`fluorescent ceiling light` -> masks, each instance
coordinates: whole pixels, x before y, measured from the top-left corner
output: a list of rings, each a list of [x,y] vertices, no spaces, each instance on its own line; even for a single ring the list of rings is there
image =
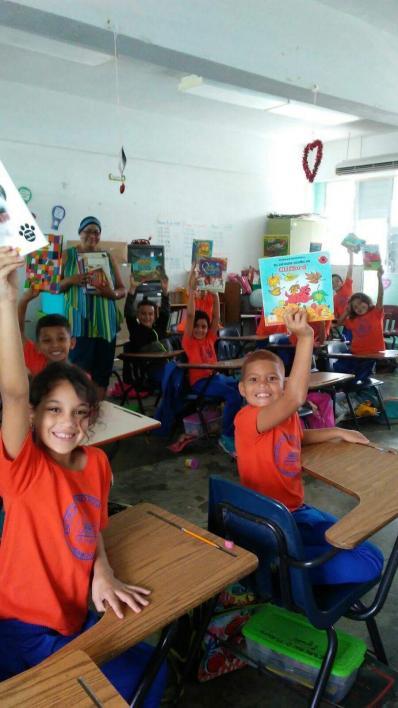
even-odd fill
[[[226,103],[262,110],[269,110],[275,107],[283,105],[286,101],[286,99],[226,85],[208,81],[204,81],[200,76],[194,75],[190,75],[182,78],[177,89],[183,92]]]
[[[269,109],[272,113],[302,120],[303,121],[316,123],[327,126],[335,126],[359,120],[360,117],[328,109],[314,105],[288,101],[284,105]]]
[[[74,62],[91,66],[99,65],[107,62],[113,59],[112,56],[83,47],[76,45],[51,39],[35,34],[3,26],[0,26],[0,44],[11,46]]]

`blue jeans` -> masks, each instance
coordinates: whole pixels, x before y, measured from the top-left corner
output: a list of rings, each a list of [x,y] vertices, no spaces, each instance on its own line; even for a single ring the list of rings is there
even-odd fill
[[[234,377],[221,374],[216,374],[210,377],[205,377],[196,382],[191,389],[196,393],[211,397],[219,398],[225,401],[222,424],[222,434],[230,437],[234,437],[234,420],[235,416],[242,406],[243,400],[238,389],[238,382]]]
[[[0,680],[4,680],[36,665],[66,645],[77,636],[98,622],[99,616],[90,611],[84,625],[78,633],[66,637],[51,629],[37,625],[25,623],[18,620],[0,620]],[[126,701],[130,703],[153,651],[152,647],[144,643],[140,643],[126,651],[122,654],[101,666],[101,670]],[[165,688],[167,670],[164,662],[155,679],[143,704],[145,708],[158,708]]]
[[[341,373],[355,374],[355,381],[360,380],[364,382],[368,380],[374,371],[375,360],[369,359],[339,359],[333,363],[333,371]]]
[[[116,342],[116,337],[111,343],[102,338],[76,337],[76,344],[74,349],[70,350],[69,359],[72,363],[80,367],[89,373],[96,384],[104,389],[108,386],[113,367],[114,361]]]
[[[310,571],[311,582],[316,585],[326,584],[331,585],[350,583],[362,583],[377,579],[382,571],[384,560],[383,556],[378,547],[369,542],[365,542],[350,550],[341,550],[331,559],[320,566]],[[293,514],[303,542],[305,559],[309,560],[325,553],[333,548],[325,539],[325,532],[338,520],[333,515],[305,504],[297,510]]]

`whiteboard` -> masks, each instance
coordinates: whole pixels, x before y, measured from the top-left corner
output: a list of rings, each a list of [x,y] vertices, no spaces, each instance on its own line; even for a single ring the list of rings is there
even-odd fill
[[[165,250],[165,266],[166,272],[173,282],[173,286],[185,286],[187,281],[187,275],[191,267],[192,245],[194,239],[213,241],[213,255],[227,258],[231,256],[230,250],[233,236],[233,228],[231,224],[210,224],[203,222],[186,221],[167,216],[158,218],[156,224],[156,235],[152,241],[153,245],[163,245]]]

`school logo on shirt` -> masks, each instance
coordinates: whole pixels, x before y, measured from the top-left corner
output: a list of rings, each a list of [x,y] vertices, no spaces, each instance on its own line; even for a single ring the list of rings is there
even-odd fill
[[[300,441],[298,437],[292,434],[288,434],[282,433],[276,441],[274,448],[274,458],[277,469],[283,476],[291,478],[296,477],[300,472]]]
[[[93,560],[95,556],[98,530],[94,528],[90,520],[93,516],[92,507],[99,510],[101,506],[99,499],[93,496],[84,494],[78,494],[73,496],[73,501],[67,508],[63,518],[63,524],[66,541],[73,555],[80,560]]]
[[[362,337],[363,337],[367,336],[371,334],[371,326],[370,322],[366,319],[363,319],[358,322],[357,330],[356,330],[358,335]]]
[[[200,350],[201,361],[206,362],[207,362],[211,359],[213,351],[211,345],[209,344],[202,344]]]

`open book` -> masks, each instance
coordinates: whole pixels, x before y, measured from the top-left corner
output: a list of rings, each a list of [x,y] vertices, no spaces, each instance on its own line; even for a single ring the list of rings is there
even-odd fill
[[[78,253],[78,263],[80,272],[89,275],[85,286],[85,290],[88,294],[93,293],[97,290],[98,285],[108,285],[113,289],[113,285],[108,254],[105,252],[90,252],[86,253]]]

